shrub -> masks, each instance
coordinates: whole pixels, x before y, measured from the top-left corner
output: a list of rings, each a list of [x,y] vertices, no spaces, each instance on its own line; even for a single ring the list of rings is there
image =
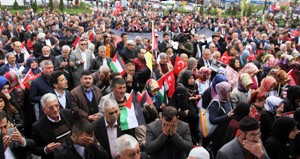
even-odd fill
[[[15,0],[13,6],[14,9],[17,10],[19,9],[19,5],[17,1]]]
[[[62,13],[64,10],[64,5],[63,0],[60,0],[59,4],[59,8]]]

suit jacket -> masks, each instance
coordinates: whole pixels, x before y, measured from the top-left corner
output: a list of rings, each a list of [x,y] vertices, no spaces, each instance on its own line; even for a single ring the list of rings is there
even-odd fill
[[[59,101],[60,107],[61,109],[71,109],[72,99],[71,93],[67,90],[63,90],[65,91],[66,103],[66,107],[64,108],[62,106],[60,102]],[[51,93],[57,96],[57,95],[54,90],[54,89],[49,92],[50,93]]]
[[[16,159],[24,159],[28,153],[29,152],[30,154],[33,150],[35,146],[35,142],[32,140],[30,139],[26,139],[25,137],[26,142],[26,146],[24,147],[18,145],[14,142],[12,142],[9,146],[9,147],[15,158]],[[4,154],[5,150],[3,150],[3,158],[9,158],[4,156],[6,155]],[[1,158],[2,158],[2,154],[0,157]]]
[[[90,110],[88,102],[85,94],[81,85],[79,85],[71,91],[72,98],[72,102],[71,107],[74,112],[77,118],[78,117],[86,117],[86,118],[90,115],[92,115],[92,113]],[[102,95],[101,91],[98,87],[92,86],[93,90],[93,99],[95,99],[96,103],[96,105],[99,105],[99,102]],[[98,109],[97,112],[99,111]]]
[[[179,120],[178,119],[176,134],[172,136],[165,136],[162,132],[162,122],[161,120],[157,120],[147,125],[149,126],[148,127],[146,134],[146,140],[145,147],[146,153],[151,156],[149,157],[152,159],[163,159],[168,158],[168,155],[173,154],[174,158],[175,159],[186,159],[186,157],[189,153],[192,148],[193,148],[193,144],[191,138],[190,130],[188,124]],[[168,150],[171,145],[172,151],[173,152],[168,152]]]
[[[60,55],[56,56],[55,57],[54,66],[54,70],[63,70],[62,66],[61,68],[61,63],[64,62],[64,58]],[[77,62],[76,61],[75,57],[73,55],[69,55],[69,57],[68,62],[75,62],[73,63]],[[75,65],[74,64],[73,71],[77,70],[77,66]],[[67,64],[68,65],[64,67],[67,67],[69,66],[69,63]]]
[[[131,51],[126,48],[124,49],[123,49],[119,55],[120,55],[126,64],[129,62],[130,62],[131,58],[133,60],[136,56],[134,52],[135,51]]]
[[[29,99],[30,101],[35,103],[39,103],[41,98],[44,94],[48,93],[53,89],[52,87],[44,75],[43,74],[41,75],[37,78],[32,81],[30,89]]]
[[[243,151],[244,151],[243,147],[242,146],[239,142],[237,138],[232,139],[230,142],[226,144],[218,151],[216,159],[244,159]],[[264,151],[264,154],[263,159],[269,159],[267,153],[263,147]]]
[[[37,60],[37,61],[39,65],[42,61],[47,60],[51,60],[51,61],[54,65],[55,60],[55,57],[52,55],[49,56],[49,58],[47,58],[42,55],[38,57]]]
[[[77,86],[80,85],[80,78],[81,74],[84,69],[84,64],[79,64],[79,62],[82,58],[81,54],[80,49],[77,49],[73,51],[71,55],[75,57],[76,64],[77,68],[77,71],[74,72],[75,85],[73,86]],[[90,50],[86,49],[85,51],[86,55],[86,59],[82,59],[87,63],[87,69],[89,69],[90,65],[92,62],[93,58],[93,54]]]
[[[161,52],[166,52],[168,45],[167,43],[163,41],[164,42],[161,42],[158,46],[158,50]]]
[[[105,123],[105,121],[104,117],[102,117],[96,120],[96,121],[92,123],[94,128],[94,133],[96,138],[100,143],[102,147],[106,150],[108,154],[108,158],[111,159],[112,159],[110,148],[108,136],[106,129],[107,130]],[[121,128],[119,127],[117,129],[117,137],[119,137],[125,134],[130,134],[128,135],[134,136],[134,134],[132,130],[121,131]],[[119,121],[118,120],[118,124],[119,126]]]
[[[202,46],[205,46],[205,48],[209,47],[206,45],[208,45],[207,41],[201,42],[202,41],[198,42],[194,42],[193,45],[194,43],[194,48],[193,57],[196,57],[198,49],[197,51],[197,45],[198,45],[201,52],[201,58],[203,53]]]
[[[66,158],[75,159],[82,159],[82,158],[74,146],[74,144],[69,135],[65,140],[61,147],[62,148],[57,149],[54,153],[55,156],[54,159],[68,159]],[[94,143],[94,144],[87,147],[84,147],[84,155],[86,159],[108,159],[108,155],[105,149],[104,149],[99,145],[96,143]]]
[[[51,159],[53,158],[53,154],[45,154],[44,149],[45,146],[52,142],[57,142],[57,140],[55,136],[51,125],[51,121],[44,115],[37,121],[32,125],[32,138],[36,143],[35,154],[36,154],[42,157],[42,159]],[[60,111],[61,120],[64,120],[69,130],[71,130],[75,120],[73,114],[71,110],[63,109]]]
[[[198,60],[197,69],[199,69],[204,66],[205,66],[205,64],[203,58],[201,58]],[[212,60],[208,60],[210,65],[212,64]]]
[[[9,30],[5,30],[2,34],[7,36],[8,39],[11,39],[12,38],[10,33]],[[13,35],[18,38],[19,38],[19,33],[15,30],[13,30]]]
[[[90,71],[93,72],[97,72],[99,68],[103,65],[103,59],[102,59],[98,56],[99,57],[95,57],[92,62],[89,68]],[[108,56],[106,59],[107,62],[107,66],[109,66],[109,64],[111,61],[111,60]]]
[[[7,72],[9,72],[9,64],[8,63],[3,65],[0,67],[0,75],[3,75]],[[18,69],[22,66],[18,64],[17,64],[15,64]]]

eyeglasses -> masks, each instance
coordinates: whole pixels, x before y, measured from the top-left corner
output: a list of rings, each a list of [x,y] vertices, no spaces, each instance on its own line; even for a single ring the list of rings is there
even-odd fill
[[[108,114],[110,115],[117,114],[119,110],[117,110],[113,112],[109,112]]]
[[[254,138],[261,135],[261,132],[260,132],[256,134],[254,133],[246,133],[244,134],[251,136],[249,137]]]
[[[54,111],[55,107],[56,109],[59,108],[59,104],[54,104],[56,105],[49,106],[47,109],[50,111]]]
[[[83,46],[87,44],[79,44]]]

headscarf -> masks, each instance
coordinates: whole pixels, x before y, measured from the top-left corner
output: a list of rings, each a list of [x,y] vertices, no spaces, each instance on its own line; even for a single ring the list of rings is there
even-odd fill
[[[2,90],[4,86],[8,84],[9,86],[9,81],[7,80],[8,79],[3,76],[0,76],[0,90]]]
[[[212,81],[211,92],[211,97],[213,98],[217,96],[216,87],[217,84],[225,81],[227,82],[227,79],[225,75],[221,74],[217,74],[213,79]]]
[[[295,110],[293,119],[297,122],[298,130],[300,129],[300,107],[299,107]]]
[[[261,88],[265,90],[266,92],[273,91],[271,90],[270,90],[273,84],[276,83],[276,79],[275,78],[271,76],[268,76],[264,78],[261,82]]]
[[[220,101],[224,101],[225,102],[229,100],[228,98],[227,100],[227,94],[232,88],[230,83],[226,82],[222,82],[216,85],[216,91],[218,95],[217,97]]]
[[[285,116],[283,116],[276,120],[273,126],[272,131],[272,136],[276,139],[280,141],[282,143],[286,144],[290,139],[289,140],[289,135],[291,132],[296,126],[296,121],[292,118]]]
[[[17,72],[13,70],[10,71],[5,73],[4,76],[9,82],[10,83],[10,87],[12,88],[16,86],[20,85],[20,83],[21,75]]]
[[[194,58],[189,58],[187,61],[187,70],[192,70],[195,64],[197,64],[197,60]]]
[[[241,102],[243,103],[238,103],[235,109],[234,108],[234,112],[233,119],[234,119],[238,121],[239,121],[246,116],[248,116],[250,111],[250,105],[247,103],[245,103]]]
[[[156,99],[157,96],[158,98],[158,94],[157,94],[154,96],[152,96],[151,92],[155,90],[155,89],[159,89],[160,88],[157,81],[153,79],[149,79],[146,83],[146,89],[153,102],[156,102],[157,97]]]
[[[250,52],[248,50],[244,49],[241,56],[240,57],[240,61],[242,66],[245,66],[248,62],[248,57],[250,56]]]
[[[25,66],[29,68],[30,68],[31,63],[34,61],[38,62],[36,61],[38,60],[34,57],[29,57],[27,60],[27,61]]]
[[[252,63],[248,63],[241,69],[239,73],[241,74],[244,73],[248,73],[252,78],[252,75],[259,72],[259,70],[257,66],[253,63],[251,62]]]
[[[199,75],[198,77],[203,81],[207,81],[206,80],[210,79],[211,75],[211,69],[204,66],[200,68],[198,72],[198,76]]]
[[[265,105],[264,103],[264,107],[266,110],[267,111],[273,114],[275,114],[276,110],[280,105],[283,101],[280,97],[273,96],[269,96],[266,100]]]
[[[290,86],[287,91],[287,97],[286,97],[291,103],[295,103],[293,102],[297,99],[300,99],[300,86],[296,86],[297,85],[293,86]]]
[[[264,64],[264,67],[273,68],[277,66],[278,66],[279,62],[279,60],[273,57],[269,57],[271,58],[268,58]]]
[[[248,73],[244,73],[240,75],[240,83],[242,84],[243,88],[245,88],[251,84],[253,84],[253,82],[249,74]]]

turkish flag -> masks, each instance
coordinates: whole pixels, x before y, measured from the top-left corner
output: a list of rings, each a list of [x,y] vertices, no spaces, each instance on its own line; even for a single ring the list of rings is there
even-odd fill
[[[173,71],[176,76],[178,76],[181,71],[185,68],[187,67],[187,63],[180,58],[178,57],[176,57],[174,69]]]
[[[288,73],[289,78],[291,79],[289,83],[291,85],[298,85],[298,80],[293,70],[290,70]]]
[[[168,89],[168,97],[171,97],[175,91],[175,78],[174,73],[175,72],[171,71],[169,72],[163,76],[164,82],[167,88],[165,89]]]

